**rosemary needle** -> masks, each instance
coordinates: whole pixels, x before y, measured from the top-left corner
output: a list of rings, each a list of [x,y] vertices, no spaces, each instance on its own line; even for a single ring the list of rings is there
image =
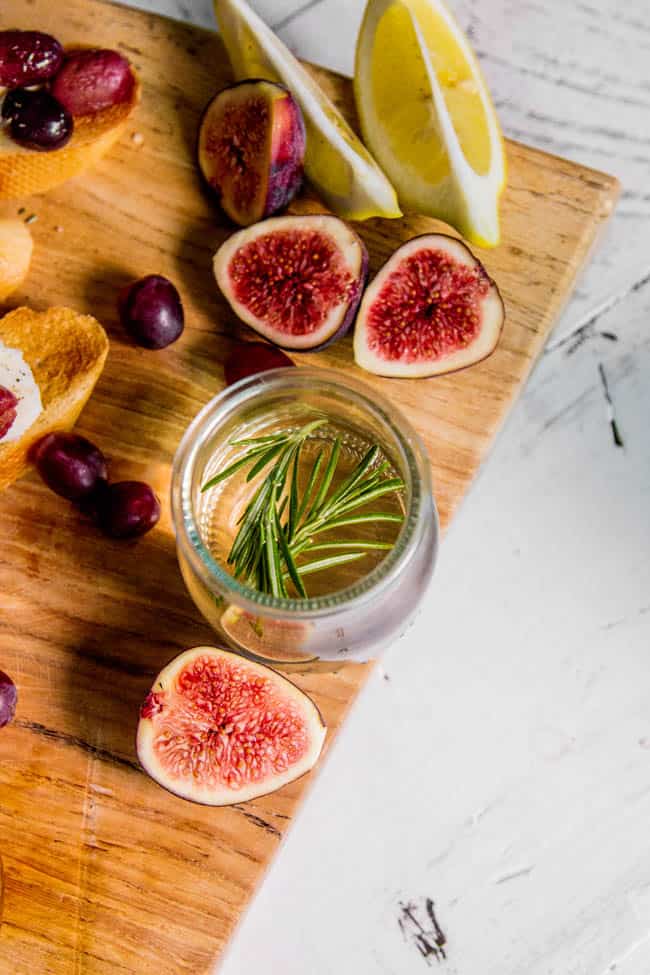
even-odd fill
[[[305,489],[301,494],[298,483],[298,475],[301,449],[306,439],[327,422],[324,418],[315,420],[296,430],[259,437],[231,441],[231,446],[247,448],[242,456],[206,482],[200,489],[204,492],[228,479],[243,468],[249,467],[245,480],[251,481],[266,469],[266,476],[255,490],[238,522],[238,530],[227,559],[237,578],[276,598],[288,598],[287,581],[291,581],[301,599],[308,596],[303,580],[304,576],[358,560],[373,550],[391,550],[392,544],[346,538],[319,543],[313,537],[332,529],[373,522],[402,523],[403,515],[384,512],[357,512],[358,508],[385,495],[402,491],[405,486],[401,478],[388,476],[389,465],[387,461],[375,464],[381,452],[377,444],[371,447],[344,481],[332,492],[331,488],[339,462],[342,444],[339,437],[334,441],[324,467],[325,449],[320,450],[311,468]],[[298,554],[336,552],[301,565],[296,562]]]

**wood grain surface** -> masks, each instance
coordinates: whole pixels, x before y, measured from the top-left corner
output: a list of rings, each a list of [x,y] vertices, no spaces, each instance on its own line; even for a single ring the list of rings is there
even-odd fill
[[[155,673],[179,650],[213,638],[186,594],[177,569],[167,503],[160,528],[133,546],[106,542],[81,522],[75,512],[30,477],[15,485],[0,499],[0,665],[15,677],[20,695],[16,722],[0,736],[0,847],[5,863],[4,923],[0,929],[0,971],[8,975],[207,972],[216,961],[296,811],[310,778],[256,802],[219,811],[193,806],[161,791],[138,770],[133,743],[138,706]],[[67,44],[82,40],[120,49],[133,60],[143,82],[143,103],[126,136],[96,170],[48,195],[1,206],[1,214],[34,213],[35,258],[24,292],[12,300],[41,308],[61,302],[96,315],[110,331],[111,351],[105,372],[79,426],[107,452],[114,477],[149,479],[167,502],[170,461],[183,430],[194,414],[223,384],[220,364],[238,327],[213,285],[210,257],[228,232],[201,191],[192,158],[197,122],[203,103],[228,80],[228,60],[216,36],[172,21],[88,0],[71,0],[62,8],[44,0],[7,0],[0,11],[0,26],[48,28]],[[412,383],[365,377],[403,408],[428,442],[443,525],[455,510],[524,381],[617,195],[614,179],[510,142],[503,246],[481,255],[505,297],[508,319],[500,346],[491,359],[461,374]],[[158,354],[139,350],[126,341],[115,318],[115,293],[127,280],[149,272],[168,274],[177,284],[185,302],[188,328],[179,343]],[[293,676],[320,706],[334,734],[367,675],[366,666],[319,667]],[[396,222],[372,221],[360,226],[375,270],[401,240],[436,227],[435,221],[411,217]],[[299,361],[354,371],[349,339],[322,354]],[[350,84],[323,71],[314,73],[351,115]],[[295,209],[314,208],[316,201],[305,198]]]

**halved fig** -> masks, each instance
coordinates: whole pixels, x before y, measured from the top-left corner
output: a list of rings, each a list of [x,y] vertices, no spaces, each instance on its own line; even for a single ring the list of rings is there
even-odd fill
[[[214,271],[219,287],[239,318],[260,334],[281,347],[298,351],[313,351],[321,349],[346,333],[353,323],[367,277],[368,255],[362,240],[350,227],[334,216],[319,214],[273,218],[236,233],[221,246],[214,259]]]
[[[291,201],[302,185],[306,138],[304,122],[300,107],[291,94],[284,86],[265,80],[248,80],[221,90],[206,107],[200,126],[198,145],[198,160],[201,171],[208,185],[216,194],[225,213],[238,225],[248,226],[280,210]]]
[[[231,652],[210,647],[199,647],[180,654],[159,674],[141,709],[137,735],[137,753],[143,768],[158,783],[179,797],[214,806],[243,802],[274,791],[308,772],[319,758],[327,730],[313,702],[295,685],[274,671]]]
[[[388,377],[427,377],[459,370],[486,358],[496,348],[505,318],[504,305],[497,286],[480,263],[461,240],[444,235],[432,234],[415,238],[400,247],[383,267],[365,293],[358,316],[354,341],[355,358],[358,365],[369,372]]]

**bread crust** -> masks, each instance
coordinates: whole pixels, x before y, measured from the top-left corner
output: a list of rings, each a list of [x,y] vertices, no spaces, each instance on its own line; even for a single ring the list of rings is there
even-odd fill
[[[40,152],[20,146],[14,141],[5,129],[0,129],[0,200],[6,200],[49,190],[84,171],[96,162],[112,147],[122,134],[132,113],[140,99],[140,87],[136,78],[131,100],[110,107],[92,115],[75,117],[75,128],[69,143],[63,148],[47,152]]]
[[[40,313],[22,306],[0,319],[0,340],[8,347],[20,349],[25,360],[31,368],[41,393],[43,411],[35,422],[18,441],[0,444],[0,490],[4,489],[24,473],[29,464],[28,457],[32,445],[46,434],[56,430],[69,430],[73,426],[92,392],[102,372],[109,348],[108,338],[102,326],[91,316],[83,315],[64,307],[54,307]]]

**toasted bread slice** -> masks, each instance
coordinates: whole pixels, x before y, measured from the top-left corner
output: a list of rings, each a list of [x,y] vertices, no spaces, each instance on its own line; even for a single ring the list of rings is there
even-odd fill
[[[73,135],[67,145],[62,148],[46,152],[35,151],[18,145],[10,136],[6,127],[0,129],[0,200],[11,199],[34,193],[47,191],[84,171],[102,157],[120,137],[140,97],[140,88],[136,81],[130,100],[107,108],[92,115],[75,117]]]
[[[0,445],[0,490],[5,488],[27,470],[30,447],[44,435],[55,430],[69,430],[74,424],[91,394],[104,366],[109,345],[107,336],[102,326],[91,316],[83,315],[64,307],[55,307],[40,313],[22,306],[0,319],[0,339],[7,347],[20,349],[25,360],[30,366],[41,395],[44,410],[20,440]]]

